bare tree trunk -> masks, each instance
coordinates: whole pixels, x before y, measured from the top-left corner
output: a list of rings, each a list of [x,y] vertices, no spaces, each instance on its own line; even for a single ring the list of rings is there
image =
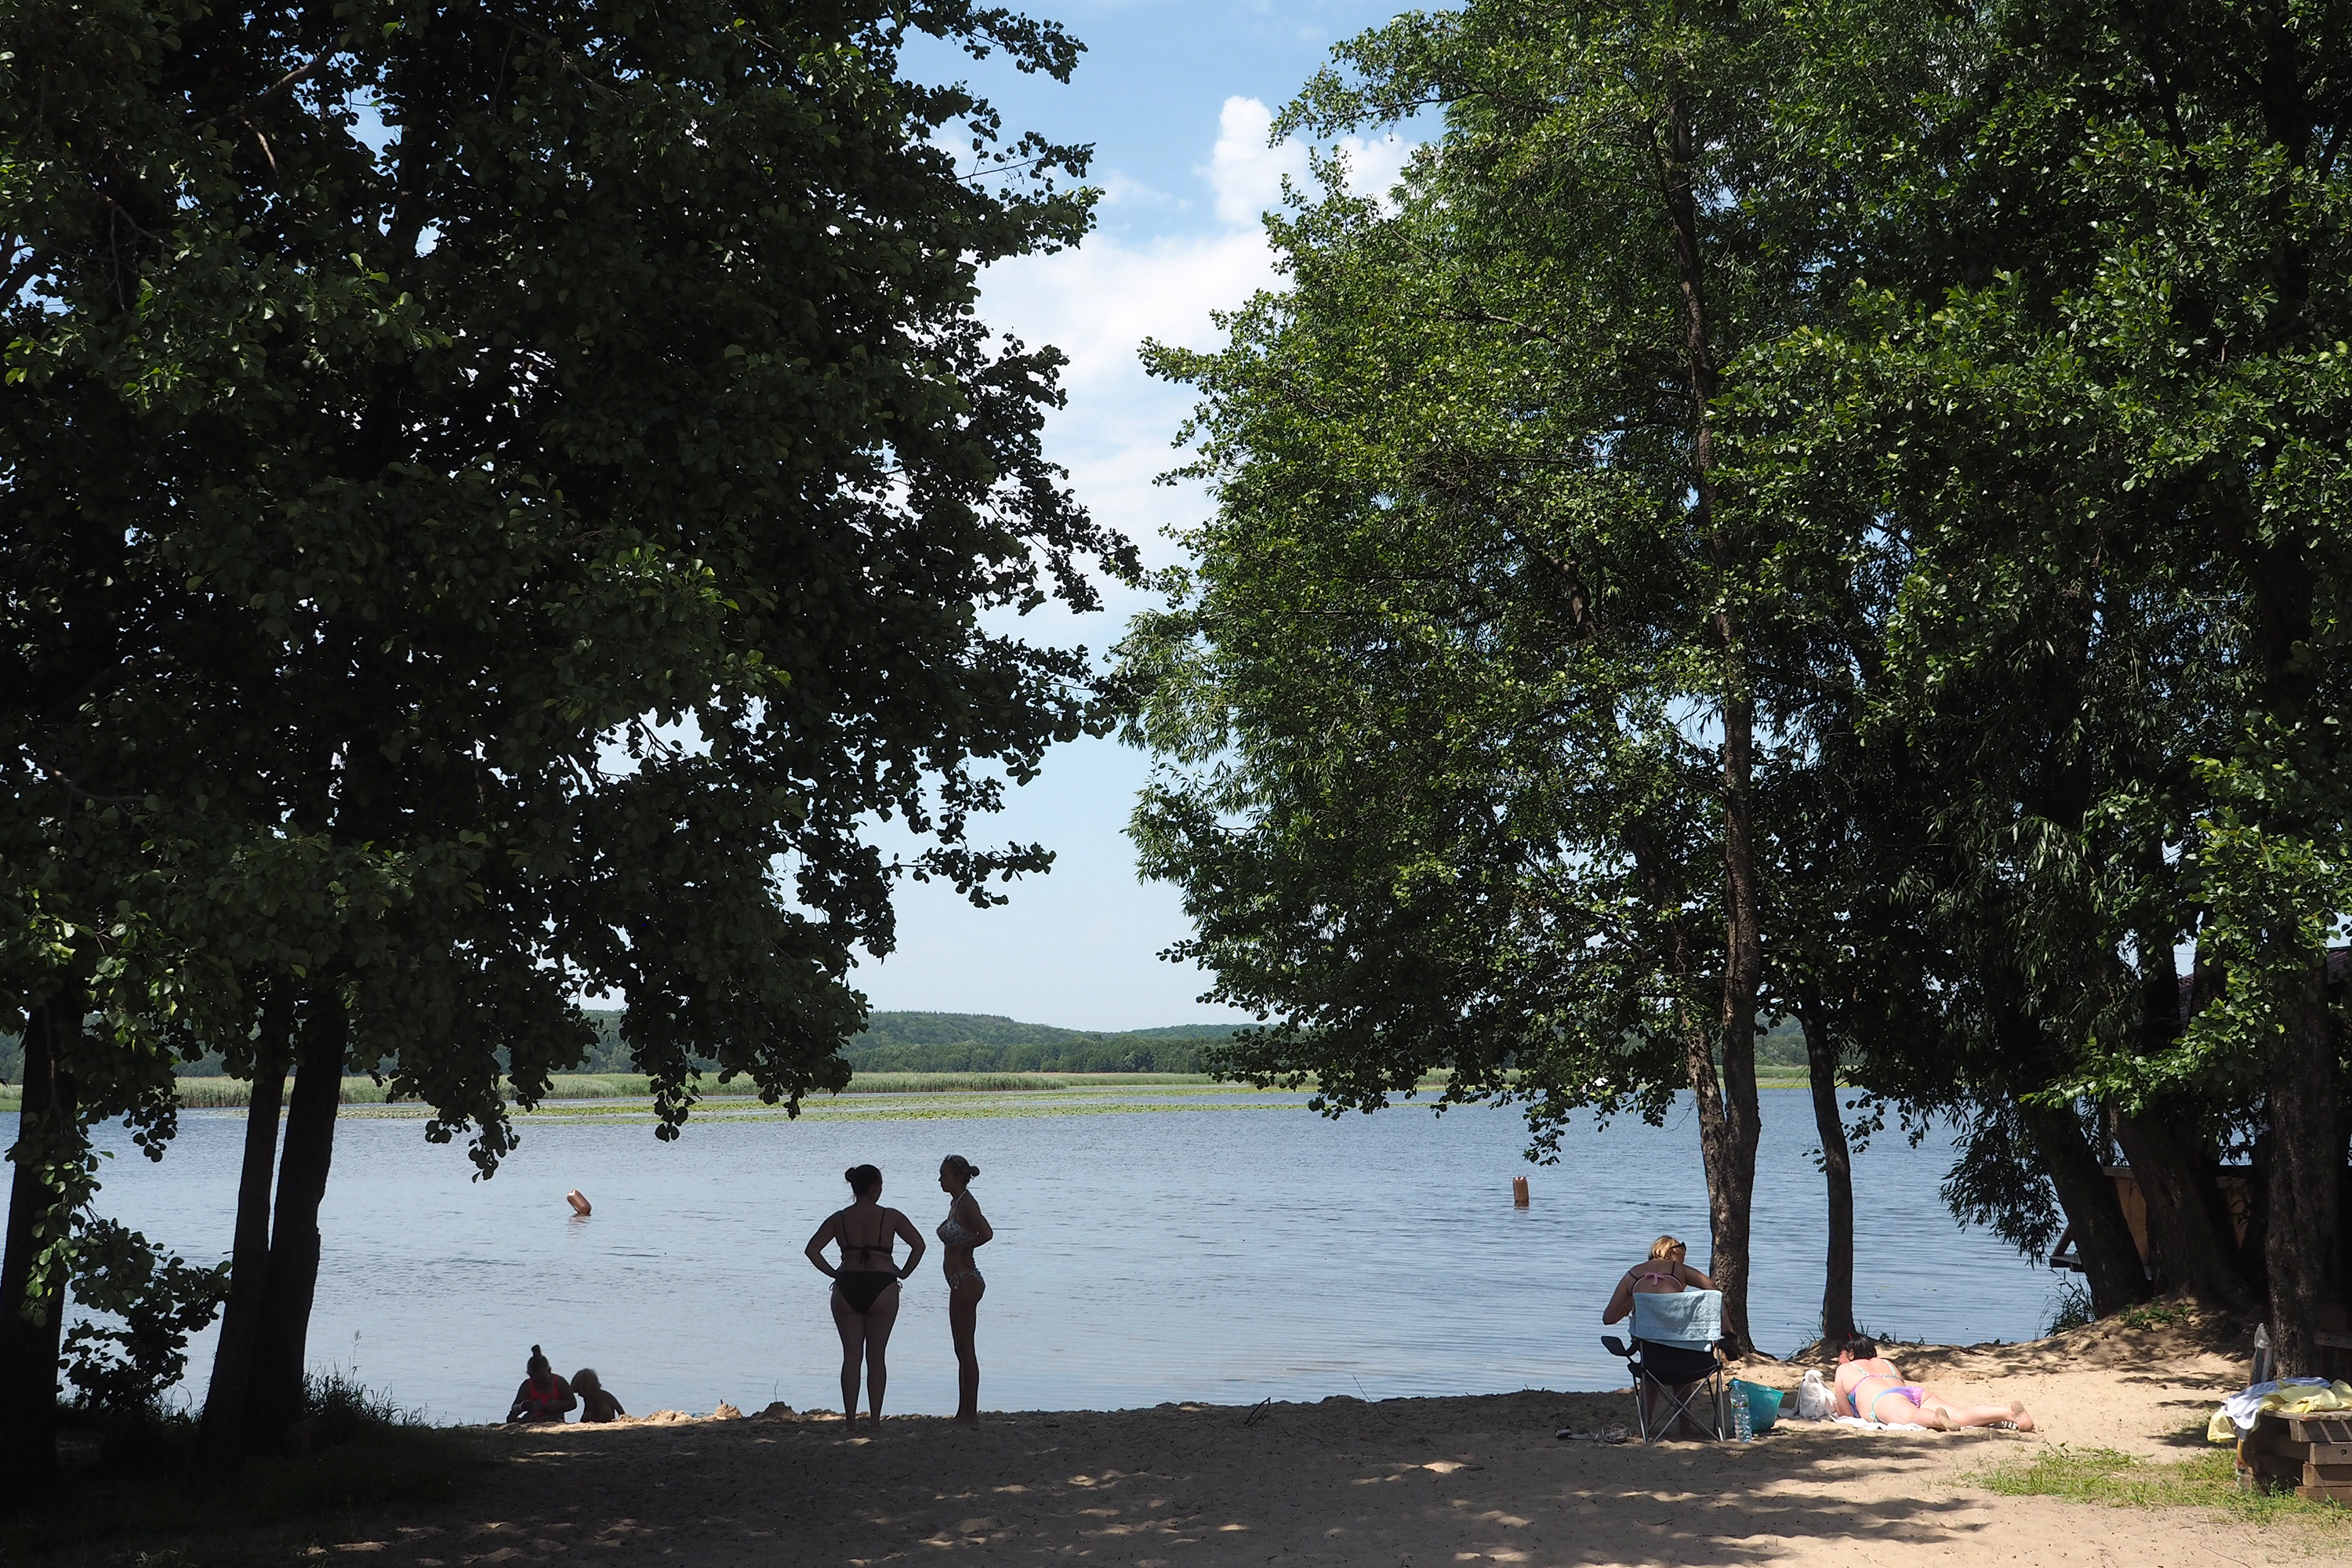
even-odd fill
[[[1687,1064],[1700,1121],[1702,1157],[1709,1194],[1711,1251],[1706,1271],[1723,1294],[1726,1344],[1737,1355],[1752,1349],[1747,1324],[1748,1258],[1753,1145],[1748,1148],[1748,1181],[1742,1183],[1731,1123],[1718,1083],[1712,1050],[1712,1031],[1694,1019],[1685,1032]]]
[[[1843,1127],[1836,1079],[1841,1055],[1828,1027],[1818,996],[1810,986],[1802,988],[1798,1011],[1806,1046],[1811,1088],[1828,1196],[1828,1230],[1821,1327],[1822,1343],[1834,1347],[1857,1332],[1853,1318],[1854,1258],[1854,1203],[1850,1148]]]
[[[263,1008],[255,1059],[235,1224],[230,1290],[226,1303],[199,1437],[205,1458],[216,1465],[234,1465],[244,1453],[244,1414],[269,1268],[272,1168],[278,1147],[281,1107],[290,1052],[293,1011],[289,987],[274,984]]]
[[[2018,1103],[2015,1107],[2052,1181],[2074,1236],[2077,1255],[2082,1258],[2095,1312],[2104,1317],[2148,1298],[2149,1283],[2113,1184],[2085,1136],[2080,1116],[2074,1110]]]
[[[64,1194],[42,1174],[47,1164],[79,1152],[81,1134],[68,1041],[80,1028],[80,995],[73,993],[29,1012],[24,1037],[24,1081],[16,1140],[8,1155],[14,1166],[6,1225],[5,1261],[0,1263],[0,1506],[14,1510],[47,1498],[57,1483],[58,1391],[64,1299],[62,1281],[52,1277],[39,1291],[30,1286],[34,1256],[52,1240],[67,1218],[60,1211]]]
[[[274,1226],[244,1412],[243,1429],[247,1448],[267,1450],[281,1445],[286,1428],[301,1416],[309,1324],[321,1251],[318,1215],[329,1173],[349,1029],[341,997],[329,987],[310,996],[279,1166]]]
[[[2200,1152],[2185,1147],[2179,1132],[2158,1113],[2137,1117],[2117,1111],[2110,1121],[2115,1135],[2134,1173],[2146,1205],[2151,1283],[2158,1292],[2182,1289],[2197,1300],[2229,1310],[2241,1310],[2252,1305],[2252,1294],[2237,1267],[2233,1237],[2219,1226],[2206,1202],[2195,1160]]]
[[[2336,1267],[2346,1147],[2336,1030],[2326,1002],[2324,953],[2311,965],[2304,992],[2286,1010],[2284,1036],[2273,1049],[2266,1094],[2272,1135],[2266,1257],[2270,1298],[2270,1331],[2280,1375],[2320,1374],[2325,1362],[2315,1338],[2326,1309],[2338,1308]]]

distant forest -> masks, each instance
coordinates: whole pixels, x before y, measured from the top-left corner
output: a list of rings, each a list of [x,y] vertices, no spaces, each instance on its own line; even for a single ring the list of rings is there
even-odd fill
[[[1201,1072],[1201,1048],[1229,1037],[1234,1025],[1189,1025],[1121,1032],[1082,1031],[1024,1023],[1002,1016],[927,1012],[876,1012],[843,1052],[856,1071]],[[616,1010],[589,1010],[599,1037],[581,1069],[594,1072],[632,1071]],[[1776,1023],[1758,1042],[1759,1067],[1803,1068],[1806,1058],[1801,1032],[1791,1020]],[[0,1036],[0,1082],[16,1083],[21,1079],[22,1050],[16,1036]],[[223,1068],[217,1053],[184,1067],[183,1077],[217,1077]]]
[[[877,1012],[869,1015],[866,1028],[845,1045],[843,1054],[856,1071],[1199,1072],[1201,1047],[1231,1036],[1232,1025],[1194,1025],[1122,1032],[1081,1031],[1025,1023],[999,1016],[924,1012]],[[591,1012],[601,1036],[586,1067],[591,1071],[631,1071],[617,1012]]]

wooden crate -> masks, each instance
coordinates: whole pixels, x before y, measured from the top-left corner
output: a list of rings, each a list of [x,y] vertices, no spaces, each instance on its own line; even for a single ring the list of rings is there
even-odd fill
[[[2308,1463],[2327,1466],[2352,1465],[2352,1442],[2316,1442],[2298,1440],[2288,1436],[2283,1432],[2273,1435],[2259,1427],[2242,1442],[2245,1447],[2257,1453],[2273,1454]]]
[[[2299,1497],[2352,1504],[2352,1419],[2338,1415],[2282,1416],[2265,1412],[2238,1445],[2236,1479],[2242,1490],[2265,1490],[2273,1487],[2292,1488]]]

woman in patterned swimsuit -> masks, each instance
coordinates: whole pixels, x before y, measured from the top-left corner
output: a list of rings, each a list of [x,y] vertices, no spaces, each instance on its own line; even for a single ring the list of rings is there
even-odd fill
[[[968,1188],[980,1169],[961,1155],[949,1155],[941,1163],[940,1187],[950,1195],[950,1209],[936,1233],[945,1248],[942,1269],[950,1289],[949,1317],[959,1369],[959,1408],[954,1419],[961,1425],[977,1426],[980,1371],[975,1344],[977,1308],[985,1291],[985,1281],[974,1262],[974,1249],[992,1239],[993,1232]]]
[[[1879,1355],[1877,1343],[1867,1336],[1856,1335],[1839,1352],[1835,1385],[1848,1415],[1888,1425],[1910,1425],[1939,1429],[2011,1424],[2020,1431],[2032,1431],[2035,1424],[2022,1404],[1958,1406],[1933,1386],[1906,1384],[1892,1363]]]

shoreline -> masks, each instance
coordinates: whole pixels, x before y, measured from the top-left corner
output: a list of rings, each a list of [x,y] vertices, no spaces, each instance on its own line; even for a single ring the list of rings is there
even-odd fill
[[[1561,1441],[1553,1432],[1625,1424],[1631,1394],[1601,1391],[1230,1405],[1177,1402],[1122,1411],[1045,1410],[988,1414],[976,1432],[938,1416],[903,1416],[849,1431],[832,1412],[765,1413],[731,1419],[648,1416],[622,1426],[463,1428],[489,1464],[475,1494],[329,1547],[423,1568],[589,1550],[600,1562],[866,1565],[967,1557],[991,1561],[1066,1557],[1165,1568],[1192,1563],[1780,1564],[1813,1568],[1916,1551],[1961,1568],[2021,1562],[2285,1563],[2352,1552],[2352,1514],[2311,1512],[2263,1524],[2200,1506],[2142,1508],[2125,1515],[2051,1495],[2019,1495],[2007,1479],[2053,1457],[2098,1452],[2158,1471],[2210,1453],[2190,1429],[2241,1374],[2228,1350],[2238,1327],[2210,1321],[2149,1331],[2101,1325],[2025,1345],[1889,1347],[1904,1372],[1965,1396],[2021,1395],[2042,1421],[2041,1431],[1902,1432],[1787,1423],[1751,1444]],[[1740,1369],[1749,1380],[1793,1386],[1802,1366],[1756,1361]]]

